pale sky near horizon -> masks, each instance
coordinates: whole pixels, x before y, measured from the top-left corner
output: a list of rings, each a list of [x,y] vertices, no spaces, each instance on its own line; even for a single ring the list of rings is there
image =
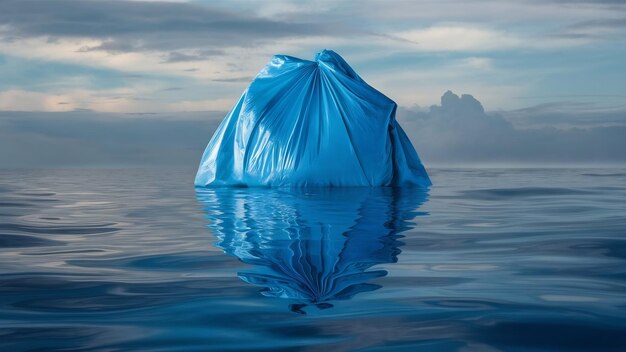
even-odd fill
[[[540,129],[559,141],[563,153],[551,156],[558,161],[591,143],[606,143],[596,151],[611,150],[626,138],[626,1],[560,0],[478,1],[263,1],[243,0],[221,1],[37,0],[0,0],[0,128],[9,149],[38,150],[42,145],[73,149],[89,144],[88,139],[70,147],[66,133],[51,125],[65,123],[68,116],[117,126],[117,120],[152,112],[169,119],[185,121],[209,119],[213,127],[223,115],[189,112],[228,111],[257,72],[277,53],[310,59],[323,48],[336,50],[366,81],[405,108],[399,119],[407,119],[407,130],[420,152],[435,159],[473,157],[490,160],[483,148],[471,155],[461,156],[458,150],[470,150],[463,145],[449,150],[437,144],[442,136],[458,126],[450,112],[470,115],[481,121],[472,138],[483,140],[497,132],[509,137],[501,143],[518,143],[496,160],[517,156],[525,160],[542,159],[542,153],[522,154],[547,135],[528,135],[527,129]],[[475,96],[496,118],[472,111],[472,104],[451,108],[445,113],[429,110],[447,90]],[[11,155],[0,150],[0,165],[36,165],[38,159],[21,162],[32,154]],[[94,134],[97,127],[85,123],[82,130],[72,129],[75,137]],[[606,160],[626,160],[624,153],[615,153]],[[127,153],[116,149],[105,161]],[[440,126],[426,134],[424,124]],[[588,154],[582,161],[597,160],[597,155]],[[456,141],[460,137],[453,133],[447,137]],[[106,150],[92,146],[94,154]]]

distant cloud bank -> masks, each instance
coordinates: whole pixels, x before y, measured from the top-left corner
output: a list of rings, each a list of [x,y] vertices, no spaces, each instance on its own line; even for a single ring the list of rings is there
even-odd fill
[[[470,165],[474,163],[521,163],[525,164],[604,163],[626,163],[626,110],[614,110],[607,112],[587,110],[587,116],[568,120],[568,126],[554,127],[560,116],[551,105],[518,110],[487,113],[480,102],[471,95],[464,94],[459,96],[448,90],[441,98],[441,104],[432,106],[428,110],[410,109],[399,109],[398,119],[404,127],[418,149],[423,159],[437,163]],[[517,119],[523,127],[513,123]],[[583,115],[584,109],[580,109],[579,115]]]

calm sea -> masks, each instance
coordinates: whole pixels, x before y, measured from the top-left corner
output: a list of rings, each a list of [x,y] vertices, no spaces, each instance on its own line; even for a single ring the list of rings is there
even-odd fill
[[[412,189],[334,189],[301,191],[258,189],[193,189],[193,170],[150,169],[0,170],[0,351],[206,351],[210,350],[399,351],[481,351],[626,350],[626,169],[429,169],[434,185],[428,192]]]

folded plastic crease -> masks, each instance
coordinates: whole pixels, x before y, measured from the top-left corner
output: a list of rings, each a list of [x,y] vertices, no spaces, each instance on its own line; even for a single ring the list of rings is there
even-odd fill
[[[204,152],[195,180],[195,186],[241,186],[300,187],[389,186],[412,185],[427,187],[432,184],[410,140],[395,119],[396,103],[363,81],[339,55],[329,50],[323,50],[311,61],[284,55],[275,55],[271,61],[255,78],[219,126]]]

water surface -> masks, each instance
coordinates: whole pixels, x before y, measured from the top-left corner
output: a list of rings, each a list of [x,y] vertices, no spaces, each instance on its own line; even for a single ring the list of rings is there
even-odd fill
[[[429,169],[435,186],[427,192],[414,189],[343,189],[299,191],[256,189],[193,190],[193,170],[121,169],[95,170],[69,169],[65,170],[0,170],[0,351],[85,350],[119,351],[140,350],[171,351],[242,350],[394,350],[493,351],[626,350],[626,169]]]

